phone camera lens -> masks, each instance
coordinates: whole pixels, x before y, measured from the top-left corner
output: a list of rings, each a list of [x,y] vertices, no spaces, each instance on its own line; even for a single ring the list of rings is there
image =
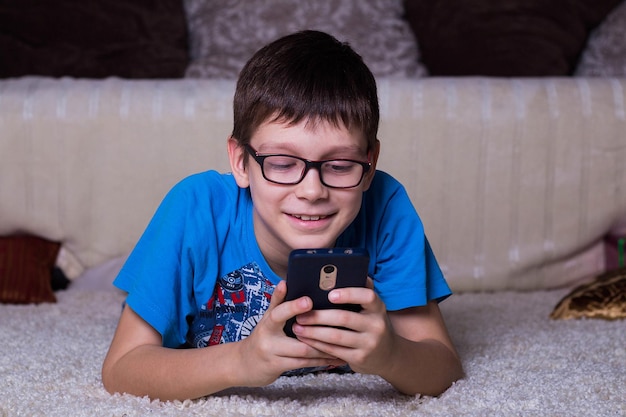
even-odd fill
[[[334,272],[335,271],[335,267],[332,265],[327,265],[329,266],[325,266],[323,270],[324,270],[325,273],[329,274]]]

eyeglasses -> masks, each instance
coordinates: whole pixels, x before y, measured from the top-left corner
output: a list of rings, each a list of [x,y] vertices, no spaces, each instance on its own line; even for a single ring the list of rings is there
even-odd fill
[[[261,167],[263,177],[268,181],[273,183],[285,185],[294,185],[300,183],[311,168],[317,169],[319,173],[321,183],[330,188],[338,188],[342,189],[355,187],[360,184],[366,172],[370,170],[371,166],[371,162],[364,162],[346,159],[342,159],[315,161],[308,160],[294,156],[282,154],[273,154],[261,155],[253,148],[249,145],[244,145],[247,151]]]

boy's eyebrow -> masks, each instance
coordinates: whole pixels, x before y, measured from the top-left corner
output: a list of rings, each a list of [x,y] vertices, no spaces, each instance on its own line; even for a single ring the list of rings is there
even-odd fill
[[[264,143],[255,148],[259,154],[277,153],[291,155],[296,155],[298,154],[297,150],[292,143]],[[328,149],[328,152],[324,153],[330,155],[339,153],[354,154],[359,154],[363,152],[363,148],[361,146],[354,144],[356,145],[344,145]]]

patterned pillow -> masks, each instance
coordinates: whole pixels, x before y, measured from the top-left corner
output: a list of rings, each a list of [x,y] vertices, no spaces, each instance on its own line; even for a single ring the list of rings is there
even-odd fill
[[[418,63],[418,49],[416,41],[407,22],[403,18],[402,0],[253,0],[184,0],[188,20],[191,61],[186,73],[186,77],[223,78],[235,79],[246,62],[259,48],[281,36],[304,29],[316,29],[332,34],[341,41],[347,41],[359,53],[376,76],[425,76],[427,71]]]
[[[49,302],[57,302],[51,286],[52,273],[60,247],[59,243],[50,241],[34,236],[11,236],[0,238],[0,302],[5,303],[23,304]]]
[[[607,272],[598,276],[592,281],[576,288],[562,298],[549,316],[553,319],[574,319],[587,318],[613,320],[622,319],[626,319],[626,268],[622,267],[612,271]]]
[[[606,19],[591,33],[588,41],[575,72],[575,76],[626,77],[626,0],[608,15]]]

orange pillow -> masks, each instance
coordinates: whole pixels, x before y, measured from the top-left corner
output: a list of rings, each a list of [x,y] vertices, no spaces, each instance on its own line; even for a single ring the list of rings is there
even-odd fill
[[[60,248],[60,243],[47,240],[34,236],[11,236],[0,238],[0,303],[24,304],[50,302],[56,302],[56,298],[51,286],[52,271]]]

